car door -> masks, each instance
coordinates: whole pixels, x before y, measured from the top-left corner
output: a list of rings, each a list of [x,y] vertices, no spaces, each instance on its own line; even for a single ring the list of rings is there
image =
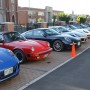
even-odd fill
[[[50,36],[45,33],[45,29],[34,29],[36,30],[31,30],[33,35],[31,36],[33,37],[29,37],[29,39],[39,40],[48,41],[50,43],[52,43],[53,39],[52,36]],[[27,38],[27,39],[28,39],[28,38]]]
[[[28,39],[34,39],[32,38],[33,36],[33,31],[31,30],[32,31],[28,31],[22,35],[24,36]]]
[[[47,41],[51,44],[53,40],[52,40],[51,36],[48,36],[44,31],[46,30],[41,29],[43,30],[34,30],[33,33],[33,39],[38,40],[40,40]]]
[[[43,30],[33,30],[33,37],[31,38],[38,40],[42,40],[47,41],[47,39]]]

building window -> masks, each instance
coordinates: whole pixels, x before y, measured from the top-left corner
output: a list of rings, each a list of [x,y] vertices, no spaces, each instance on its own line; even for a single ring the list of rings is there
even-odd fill
[[[53,15],[59,15],[57,13],[53,13]]]
[[[14,11],[14,5],[12,5],[12,11]]]
[[[44,12],[38,12],[38,16],[44,16]]]
[[[11,3],[14,3],[14,0],[11,0]]]
[[[2,0],[0,0],[0,8],[2,8]]]
[[[30,11],[28,12],[29,16],[35,16],[36,14],[36,12],[34,11]]]
[[[30,17],[29,22],[30,23],[36,23],[36,19],[35,18],[31,19]]]

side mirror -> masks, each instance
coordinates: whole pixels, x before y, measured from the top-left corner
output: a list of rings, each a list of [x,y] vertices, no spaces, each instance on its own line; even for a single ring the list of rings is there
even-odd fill
[[[0,39],[0,43],[5,43],[3,42],[5,41]]]

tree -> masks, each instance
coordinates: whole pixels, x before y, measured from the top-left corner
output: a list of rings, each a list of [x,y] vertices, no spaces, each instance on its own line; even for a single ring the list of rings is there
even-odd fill
[[[66,21],[64,22],[69,23],[70,18],[71,19],[70,15],[64,14],[65,13],[62,13],[58,14],[58,17],[59,21]]]
[[[42,18],[38,18],[38,22],[42,22],[43,21]]]
[[[87,18],[86,16],[78,16],[77,19],[78,22],[81,23],[85,23]]]

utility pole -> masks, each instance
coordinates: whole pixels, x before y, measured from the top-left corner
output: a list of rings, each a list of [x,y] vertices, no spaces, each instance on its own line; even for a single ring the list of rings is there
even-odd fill
[[[28,0],[29,6],[28,13],[28,17],[27,15],[28,18],[27,23],[26,26],[27,24],[27,29],[28,29],[30,22],[30,0]]]
[[[29,24],[30,22],[30,0],[29,1]]]

